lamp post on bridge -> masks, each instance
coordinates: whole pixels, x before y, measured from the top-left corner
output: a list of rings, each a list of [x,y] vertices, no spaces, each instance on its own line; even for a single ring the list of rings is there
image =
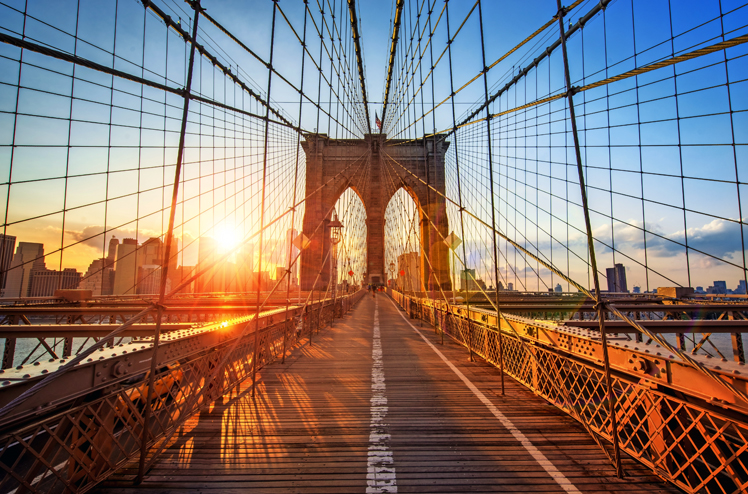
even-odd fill
[[[456,283],[455,268],[455,250],[463,241],[452,231],[444,240],[444,242],[451,251],[452,253],[452,277],[453,281],[452,292],[452,300],[453,306],[456,302],[455,295],[455,288],[454,284]]]
[[[329,223],[328,228],[330,228],[330,274],[330,280],[332,284],[333,306],[332,311],[332,319],[334,322],[337,285],[337,276],[334,272],[334,267],[337,267],[337,259],[334,259],[335,255],[335,246],[339,243],[342,238],[342,232],[343,224],[339,221],[336,213],[334,212],[333,221]]]
[[[394,276],[395,266],[394,261],[391,261],[389,265],[390,279],[390,280],[394,280]]]

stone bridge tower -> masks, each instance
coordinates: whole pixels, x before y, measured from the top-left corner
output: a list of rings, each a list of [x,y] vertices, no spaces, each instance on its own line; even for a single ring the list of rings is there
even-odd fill
[[[367,274],[364,283],[384,284],[387,278],[385,262],[385,210],[391,198],[400,187],[404,188],[416,202],[420,215],[421,245],[428,250],[421,249],[420,270],[424,287],[429,290],[438,289],[451,290],[448,250],[442,239],[448,235],[449,229],[444,197],[436,192],[445,193],[445,175],[444,156],[449,145],[442,135],[413,141],[397,140],[386,140],[384,134],[366,134],[363,139],[332,139],[323,134],[308,134],[302,144],[306,157],[306,190],[308,195],[322,186],[321,191],[307,198],[302,231],[312,242],[302,253],[300,282],[302,290],[312,290],[322,267],[316,288],[327,286],[330,276],[328,263],[322,264],[330,247],[328,223],[331,219],[332,208],[349,185],[360,197],[364,205],[367,218]],[[406,172],[398,163],[405,167],[423,182]],[[426,257],[432,261],[430,267]]]

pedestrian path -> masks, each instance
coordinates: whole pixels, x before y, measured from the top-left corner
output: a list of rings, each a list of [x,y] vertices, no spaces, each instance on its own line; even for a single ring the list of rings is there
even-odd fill
[[[589,434],[576,421],[507,377],[505,396],[501,396],[499,370],[482,361],[470,362],[466,350],[447,339],[442,347],[432,328],[411,323],[387,296],[380,294],[375,299],[367,295],[354,310],[285,359],[262,370],[254,400],[247,386],[190,420],[137,488],[132,485],[135,469],[126,468],[97,488],[102,493],[159,492],[243,493],[518,492],[597,492],[644,493],[677,492],[643,467],[626,458],[627,477],[621,481]]]

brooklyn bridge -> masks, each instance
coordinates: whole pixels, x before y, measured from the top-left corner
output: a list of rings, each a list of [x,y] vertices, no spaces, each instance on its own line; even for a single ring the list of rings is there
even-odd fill
[[[526,0],[519,2],[476,0],[251,0],[0,0],[0,340],[0,493],[348,493],[441,492],[748,493],[748,382],[743,336],[748,330],[747,222],[741,210],[748,200],[748,3],[743,0]]]

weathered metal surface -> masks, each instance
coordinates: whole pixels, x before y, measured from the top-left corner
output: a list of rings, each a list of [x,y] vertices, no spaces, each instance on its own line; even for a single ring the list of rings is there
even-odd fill
[[[76,337],[102,337],[107,335],[120,325],[116,324],[34,324],[32,325],[0,326],[0,338],[43,338]],[[147,337],[153,334],[155,324],[134,324],[123,333],[122,337]],[[168,332],[178,330],[195,327],[195,323],[162,323],[162,331]]]
[[[57,381],[18,406],[0,422],[0,467],[6,472],[0,483],[0,492],[14,492],[18,489],[34,492],[84,492],[109,475],[117,468],[138,455],[143,429],[145,383],[152,353],[151,342],[140,341],[101,350],[62,376]],[[332,321],[332,301],[326,299],[305,308],[292,308],[285,319],[285,308],[266,311],[260,314],[257,362],[253,362],[254,348],[254,323],[246,333],[244,329],[255,317],[247,316],[170,332],[162,336],[151,409],[149,462],[158,455],[159,449],[186,419],[217,398],[233,389],[249,376],[254,365],[260,367],[279,357],[285,340],[292,345]],[[0,376],[0,405],[4,405],[50,373],[56,371],[65,360],[55,360],[5,371]],[[345,312],[362,296],[363,292],[337,300]]]
[[[702,372],[656,345],[632,341],[627,338],[611,336],[608,340],[614,392],[617,400],[618,437],[623,450],[649,467],[657,474],[688,492],[744,492],[748,484],[748,403],[710,379]],[[611,441],[613,436],[603,377],[602,349],[599,332],[581,328],[567,327],[506,314],[500,326],[503,338],[503,351],[499,352],[497,313],[487,310],[449,306],[445,303],[406,297],[396,292],[392,295],[409,313],[426,320],[497,367],[502,357],[505,372],[555,405],[586,424],[592,432]],[[743,393],[747,390],[748,372],[742,363],[692,355],[697,364]]]

